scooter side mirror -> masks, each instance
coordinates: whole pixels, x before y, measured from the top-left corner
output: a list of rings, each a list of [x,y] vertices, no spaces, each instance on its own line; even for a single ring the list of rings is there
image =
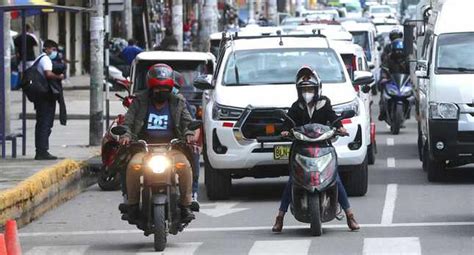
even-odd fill
[[[364,93],[369,93],[371,91],[371,87],[368,85],[364,85],[363,87],[362,85],[361,91]]]
[[[294,127],[296,127],[296,124],[294,120],[290,117],[288,115],[286,111],[282,109],[277,109],[275,113],[280,116],[284,118],[284,119],[289,121],[292,125]]]
[[[208,81],[206,77],[200,76],[195,79],[193,83],[194,87],[195,87],[201,90],[210,90],[214,89],[214,88],[210,82]]]
[[[111,133],[115,135],[121,136],[125,134],[126,134],[127,130],[124,126],[118,125],[120,126],[116,126],[111,129]]]
[[[351,118],[355,116],[355,111],[353,110],[345,110],[347,111],[343,111],[341,114],[340,118],[343,119]]]

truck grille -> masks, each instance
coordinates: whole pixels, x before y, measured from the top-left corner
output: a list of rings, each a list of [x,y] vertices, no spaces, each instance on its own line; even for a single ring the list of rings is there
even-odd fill
[[[248,116],[242,126],[241,130],[244,137],[248,139],[255,139],[259,136],[266,136],[279,135],[283,130],[284,124],[283,126],[284,120],[280,116],[276,116],[275,109],[253,109]]]
[[[461,142],[474,142],[474,131],[469,131],[467,132],[459,132],[458,135],[458,141]]]

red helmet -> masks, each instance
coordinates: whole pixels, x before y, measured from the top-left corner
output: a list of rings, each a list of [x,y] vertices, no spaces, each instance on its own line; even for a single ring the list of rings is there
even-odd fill
[[[154,65],[149,68],[147,75],[147,87],[150,89],[162,87],[166,87],[170,89],[172,89],[174,85],[174,73],[173,69],[169,66],[168,65],[159,63]]]

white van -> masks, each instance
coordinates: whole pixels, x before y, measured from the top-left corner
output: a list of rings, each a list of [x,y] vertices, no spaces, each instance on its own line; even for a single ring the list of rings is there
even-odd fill
[[[474,16],[471,12],[474,8],[474,1],[468,0],[451,0],[445,2],[441,8],[434,8],[426,29],[425,41],[421,47],[425,47],[425,58],[418,61],[418,69],[415,73],[419,79],[420,132],[419,137],[422,150],[423,167],[428,173],[428,181],[440,181],[444,179],[446,168],[474,163],[474,25]]]

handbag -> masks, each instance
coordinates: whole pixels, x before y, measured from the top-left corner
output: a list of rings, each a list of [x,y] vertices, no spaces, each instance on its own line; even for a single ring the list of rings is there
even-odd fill
[[[50,86],[48,80],[38,71],[37,67],[39,62],[45,55],[43,55],[36,60],[33,65],[24,71],[22,75],[20,85],[23,91],[26,95],[29,101],[34,103],[39,99],[44,97],[50,94]]]

